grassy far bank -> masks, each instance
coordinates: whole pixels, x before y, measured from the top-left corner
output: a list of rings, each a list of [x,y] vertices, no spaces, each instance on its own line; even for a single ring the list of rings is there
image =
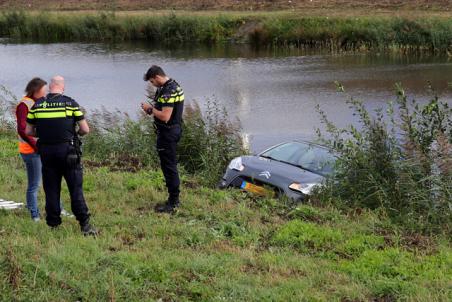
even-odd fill
[[[98,239],[82,238],[74,220],[66,219],[60,229],[51,232],[44,223],[34,224],[24,211],[0,212],[0,300],[66,301],[70,300],[97,301],[257,301],[447,301],[452,299],[452,248],[448,239],[443,237],[428,237],[404,232],[376,212],[366,210],[341,212],[333,208],[314,206],[307,204],[292,208],[280,201],[269,199],[254,199],[237,191],[217,191],[193,184],[188,175],[184,175],[183,205],[179,213],[172,217],[155,215],[152,210],[153,206],[165,198],[162,174],[152,170],[141,170],[134,173],[116,171],[88,166],[85,171],[85,190],[95,223],[103,232]],[[0,136],[0,190],[2,198],[23,201],[26,179],[22,163],[17,153],[15,136],[4,132]],[[67,205],[67,191],[62,197]],[[43,205],[41,192],[40,197],[41,210]]]
[[[275,46],[326,49],[333,51],[395,50],[400,51],[426,51],[451,55],[452,47],[452,20],[449,15],[440,16],[426,15],[415,17],[388,15],[357,16],[352,14],[348,15],[326,15],[322,13],[312,15],[287,12],[239,13],[235,12],[189,13],[180,12],[160,13],[118,13],[106,12],[102,13],[82,12],[64,13],[24,12],[4,12],[0,17],[0,36],[18,39],[59,42],[66,41],[103,41],[107,42],[124,41],[147,41],[171,46],[172,43],[204,43],[211,44],[229,42],[246,42],[256,46],[266,47]]]

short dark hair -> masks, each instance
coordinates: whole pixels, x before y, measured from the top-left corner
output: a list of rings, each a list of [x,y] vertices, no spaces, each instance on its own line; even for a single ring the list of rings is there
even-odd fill
[[[26,96],[30,98],[32,98],[34,94],[40,90],[43,86],[47,85],[47,82],[44,80],[38,77],[35,77],[28,83],[25,89]]]
[[[160,66],[154,65],[152,66],[151,66],[144,76],[144,81],[148,81],[152,78],[154,78],[157,76],[166,76],[165,72],[163,70]]]

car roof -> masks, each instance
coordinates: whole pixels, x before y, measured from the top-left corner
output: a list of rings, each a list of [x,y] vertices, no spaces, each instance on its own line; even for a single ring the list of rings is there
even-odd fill
[[[321,148],[332,152],[333,150],[330,148],[324,145],[310,141],[301,139],[296,139],[294,140],[286,141],[272,146],[259,153],[259,155],[260,155],[278,146],[285,145],[283,144],[291,143],[293,142],[306,144]]]

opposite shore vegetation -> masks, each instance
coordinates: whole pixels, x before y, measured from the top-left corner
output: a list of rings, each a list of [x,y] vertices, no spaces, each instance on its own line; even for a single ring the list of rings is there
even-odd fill
[[[257,47],[269,47],[273,46],[323,49],[336,52],[343,51],[389,50],[396,51],[419,51],[452,55],[452,19],[446,15],[434,16],[423,14],[414,17],[389,15],[359,16],[327,16],[278,12],[273,13],[265,12],[256,13],[236,12],[207,12],[198,14],[191,12],[130,13],[100,12],[42,12],[4,11],[0,16],[0,37],[45,42],[82,41],[99,41],[108,42],[139,41],[156,42],[176,46],[195,43],[216,44],[232,42],[247,43]]]

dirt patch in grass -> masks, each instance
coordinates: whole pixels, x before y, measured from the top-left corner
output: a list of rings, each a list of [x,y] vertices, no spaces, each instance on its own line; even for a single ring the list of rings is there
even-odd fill
[[[116,160],[112,161],[107,160],[103,161],[96,161],[85,159],[83,161],[84,166],[91,168],[98,168],[105,167],[109,168],[113,172],[137,172],[143,169],[143,165],[138,158],[126,155],[120,155]]]
[[[99,168],[104,167],[104,164],[100,162],[96,161],[88,160],[85,159],[84,158],[83,163],[85,167],[94,168]]]
[[[6,254],[5,263],[4,263],[7,269],[8,281],[9,284],[15,291],[18,290],[21,284],[21,277],[22,271],[19,265],[19,262],[15,255],[14,251],[12,249],[8,249]]]
[[[393,296],[389,295],[384,295],[386,296],[375,298],[374,298],[370,301],[377,302],[393,302],[398,300]]]
[[[375,298],[375,297],[369,299],[368,301],[371,302],[394,302],[398,300],[393,296],[387,295],[386,296],[380,297]],[[340,301],[343,302],[363,302],[363,300],[352,300],[348,298],[344,298]]]
[[[430,237],[418,234],[413,234],[409,235],[406,235],[402,237],[401,244],[405,249],[412,251],[418,250],[426,252],[429,254],[433,254],[437,249],[436,250],[436,245],[433,239]]]
[[[227,240],[217,240],[219,241],[214,241],[212,245],[211,244],[211,249],[216,251],[217,252],[224,252],[233,254],[237,254],[241,251],[239,247],[233,244],[229,241]]]
[[[421,252],[427,255],[435,254],[437,251],[437,244],[433,238],[420,234],[413,233],[411,234],[403,234],[399,236],[396,236],[392,233],[388,232],[384,230],[380,230],[375,233],[382,235],[385,241],[385,247],[399,246],[408,251],[415,252]]]
[[[146,238],[146,234],[144,232],[140,231],[136,233],[124,233],[119,235],[119,239],[123,246],[125,246],[129,247],[133,246],[138,242],[143,240]]]

